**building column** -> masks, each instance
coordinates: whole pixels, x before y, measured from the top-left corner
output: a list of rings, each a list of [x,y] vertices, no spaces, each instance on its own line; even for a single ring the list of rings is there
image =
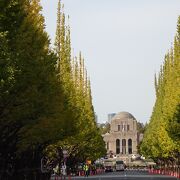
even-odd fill
[[[128,139],[126,139],[126,154],[130,154],[128,152]]]
[[[111,145],[110,150],[114,153],[116,153],[116,140],[114,139],[112,140],[111,141]]]
[[[133,140],[132,143],[132,153],[137,154],[137,140]]]

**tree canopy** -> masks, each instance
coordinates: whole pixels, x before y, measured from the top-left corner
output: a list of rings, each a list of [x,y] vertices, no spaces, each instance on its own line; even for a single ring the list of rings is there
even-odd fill
[[[72,57],[71,48],[70,26],[66,24],[66,19],[62,4],[59,0],[57,19],[57,29],[54,50],[50,46],[50,40],[45,30],[44,18],[41,12],[42,8],[39,0],[4,0],[0,2],[0,101],[0,174],[3,179],[8,179],[15,178],[21,180],[25,174],[29,174],[26,179],[34,179],[35,174],[39,172],[41,160],[42,157],[46,155],[51,158],[49,149],[54,149],[55,153],[54,157],[56,162],[62,160],[57,157],[57,150],[66,148],[70,151],[69,160],[75,159],[78,155],[76,162],[83,161],[87,158],[94,160],[104,154],[105,148],[103,140],[96,125],[94,111],[92,102],[90,81],[84,63],[84,59],[81,54],[77,57]],[[37,180],[45,177],[36,176]],[[28,171],[35,171],[30,173]]]
[[[143,141],[141,145],[141,152],[145,155],[151,157],[155,159],[161,158],[166,159],[171,157],[175,158],[179,156],[180,150],[180,18],[179,16],[177,26],[177,33],[174,39],[174,44],[169,51],[165,56],[163,65],[162,65],[158,76],[155,75],[155,84],[156,100],[151,117],[150,121],[146,130]]]

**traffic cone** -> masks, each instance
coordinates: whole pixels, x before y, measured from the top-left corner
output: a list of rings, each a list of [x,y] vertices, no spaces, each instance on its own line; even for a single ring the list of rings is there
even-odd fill
[[[176,177],[179,178],[180,178],[180,172],[177,172],[177,173]]]
[[[82,172],[82,176],[84,176],[85,175],[83,170]]]
[[[176,171],[174,174],[174,176],[178,178],[178,175]]]

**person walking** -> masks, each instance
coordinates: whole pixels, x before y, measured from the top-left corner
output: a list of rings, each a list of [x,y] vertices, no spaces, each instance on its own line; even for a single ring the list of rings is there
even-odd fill
[[[83,168],[84,172],[84,176],[87,177],[88,177],[89,173],[89,167],[87,163],[86,163]]]
[[[64,163],[62,166],[61,172],[62,171],[63,180],[64,179],[66,179],[66,165]]]

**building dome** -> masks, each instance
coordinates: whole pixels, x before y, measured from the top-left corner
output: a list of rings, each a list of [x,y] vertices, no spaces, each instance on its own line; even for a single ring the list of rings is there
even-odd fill
[[[131,119],[135,120],[135,117],[133,115],[128,112],[120,112],[116,114],[112,119],[112,120],[117,119]]]

